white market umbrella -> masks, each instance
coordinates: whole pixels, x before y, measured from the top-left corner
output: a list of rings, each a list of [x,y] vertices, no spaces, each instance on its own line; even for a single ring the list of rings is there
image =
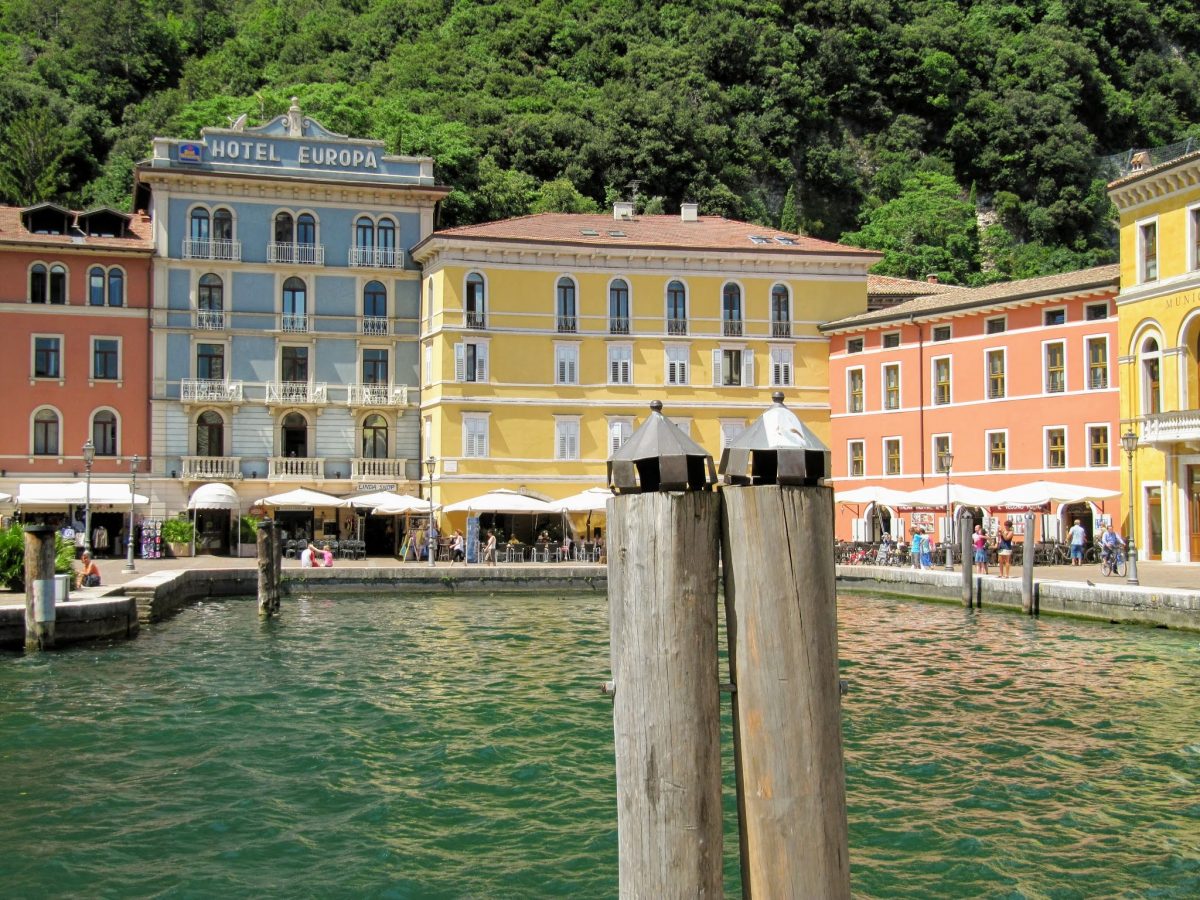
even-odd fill
[[[870,485],[843,491],[835,491],[835,501],[839,503],[855,504],[872,503],[892,507],[906,505],[912,492],[899,490],[877,485]]]
[[[343,508],[350,505],[347,499],[304,488],[299,488],[291,491],[263,498],[256,501],[256,505],[282,507],[331,508]]]
[[[531,513],[550,514],[557,512],[556,507],[550,503],[531,496],[507,489],[498,489],[479,496],[445,506],[444,513],[470,511],[509,514]]]
[[[981,507],[988,508],[997,504],[997,492],[951,483],[949,497],[951,504]],[[928,487],[917,491],[908,492],[907,498],[901,505],[924,508],[939,509],[945,508],[947,500],[947,491],[945,485]]]
[[[6,493],[0,492],[0,502],[6,502],[12,499],[12,495]]]
[[[1042,480],[1014,486],[996,492],[997,505],[1016,507],[1033,507],[1055,502],[1061,503],[1094,502],[1121,497],[1120,491]]]
[[[377,491],[364,494],[352,496],[345,498],[351,506],[361,509],[370,509],[394,504],[402,505],[414,499],[418,499],[405,494],[400,494],[389,491]]]
[[[371,514],[378,515],[398,515],[415,512],[428,513],[430,508],[429,500],[407,495],[393,495],[381,499],[371,509]],[[434,504],[434,509],[439,508]]]
[[[609,488],[594,487],[560,500],[551,502],[552,507],[559,512],[572,513],[605,511],[607,503],[614,495]]]
[[[34,506],[48,506],[79,505],[88,502],[89,492],[86,480],[77,482],[23,483],[18,486],[17,503],[23,507]],[[131,493],[127,484],[115,484],[99,482],[93,482],[90,487],[90,500],[92,504],[126,506],[130,505]],[[131,495],[135,503],[143,504],[148,502],[148,497],[141,495]]]

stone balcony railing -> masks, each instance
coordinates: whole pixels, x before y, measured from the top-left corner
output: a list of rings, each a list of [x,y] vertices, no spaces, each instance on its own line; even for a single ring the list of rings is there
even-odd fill
[[[354,247],[349,250],[348,266],[358,268],[397,268],[403,265],[403,251],[392,248],[378,248]]]
[[[199,330],[224,330],[226,327],[226,318],[224,310],[214,310],[202,309],[196,311],[196,322],[195,327]]]
[[[184,239],[182,248],[183,258],[230,261],[240,261],[242,253],[241,242],[230,240],[208,240]]]
[[[318,405],[327,403],[327,383],[291,382],[266,382],[266,403],[270,405]]]
[[[268,479],[279,481],[319,479],[323,478],[324,458],[298,457],[270,457]]]
[[[324,246],[320,244],[288,243],[269,242],[268,247],[268,262],[273,264],[282,263],[289,264],[324,265]]]
[[[351,479],[357,481],[378,479],[391,480],[405,480],[407,459],[381,458],[351,458]]]
[[[283,332],[296,333],[307,333],[310,329],[310,317],[305,314],[296,314],[281,314],[279,318],[279,330]]]
[[[240,457],[191,456],[182,458],[182,477],[184,481],[214,481],[237,480],[243,477]]]
[[[243,403],[243,385],[241,381],[232,381],[197,379],[181,379],[180,400],[184,403]]]
[[[1200,448],[1200,408],[1162,413],[1148,416],[1142,420],[1140,441],[1145,444],[1162,445],[1182,443],[1191,444]]]
[[[362,316],[360,321],[361,323],[361,333],[365,335],[378,336],[383,336],[388,334],[389,326],[388,320],[386,316]]]
[[[408,385],[392,386],[384,384],[373,384],[353,383],[348,385],[348,405],[353,407],[372,406],[400,407],[409,405]]]

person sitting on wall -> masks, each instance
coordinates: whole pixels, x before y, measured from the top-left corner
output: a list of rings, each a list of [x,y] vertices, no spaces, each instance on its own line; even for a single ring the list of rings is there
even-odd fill
[[[330,544],[326,542],[322,546],[320,553],[324,567],[332,567],[333,563],[333,555]]]
[[[315,548],[309,543],[301,552],[300,557],[300,566],[303,568],[309,568],[314,567],[314,552]]]
[[[81,588],[101,586],[101,576],[97,565],[87,550],[82,553],[81,560],[82,569],[77,578],[76,586]]]

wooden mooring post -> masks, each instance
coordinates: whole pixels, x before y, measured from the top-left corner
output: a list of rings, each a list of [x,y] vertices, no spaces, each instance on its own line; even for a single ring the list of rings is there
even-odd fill
[[[1022,551],[1022,576],[1021,589],[1022,611],[1027,614],[1034,614],[1034,567],[1036,547],[1035,534],[1036,523],[1034,514],[1026,512],[1024,516],[1024,541]]]
[[[720,470],[729,483],[723,488],[722,551],[732,699],[743,896],[758,898],[850,898],[850,878],[838,660],[832,490],[819,482],[829,474],[829,451],[783,404],[783,395],[777,392],[774,405],[723,452]]]
[[[609,481],[622,493],[608,502],[608,589],[610,609],[612,683],[605,688],[613,695],[620,897],[625,898],[717,898],[723,896],[720,712],[717,624],[720,497],[709,489],[715,479],[710,456],[705,477],[703,451],[661,415],[661,403],[656,403],[649,418],[609,462]]]
[[[279,565],[277,558],[279,540],[274,521],[264,518],[258,524],[257,537],[257,561],[258,581],[257,590],[259,616],[268,617],[279,612]]]
[[[24,530],[24,569],[26,594],[25,611],[25,650],[52,649],[55,643],[56,602],[55,591],[56,530],[50,525],[37,524],[26,526]]]
[[[974,558],[971,529],[967,528],[968,519],[961,515],[950,521],[957,524],[959,533],[958,538],[960,543],[962,587],[962,604],[968,608],[972,608],[973,601]],[[950,552],[950,541],[946,551]]]

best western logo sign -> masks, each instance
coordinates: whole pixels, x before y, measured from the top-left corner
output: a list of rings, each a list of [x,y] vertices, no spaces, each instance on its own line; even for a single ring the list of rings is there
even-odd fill
[[[215,137],[210,139],[207,145],[192,143],[179,143],[177,158],[179,162],[198,163],[204,160],[206,150],[209,161],[224,163],[255,164],[261,163],[287,165],[318,169],[378,170],[379,166],[376,148],[356,146],[332,146],[327,144],[262,141]]]

